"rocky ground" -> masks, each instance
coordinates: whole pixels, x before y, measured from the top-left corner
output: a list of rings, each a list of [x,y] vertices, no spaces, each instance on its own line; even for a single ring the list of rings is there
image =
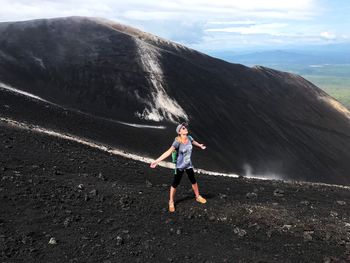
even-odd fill
[[[178,189],[175,214],[169,214],[167,209],[168,191],[172,178],[172,171],[161,167],[150,169],[149,165],[116,156],[76,143],[11,127],[2,122],[0,128],[0,262],[233,262],[350,262],[350,189],[343,187],[236,178],[228,178],[203,175],[197,175],[201,193],[209,201],[204,205],[195,202],[188,179],[184,177]]]

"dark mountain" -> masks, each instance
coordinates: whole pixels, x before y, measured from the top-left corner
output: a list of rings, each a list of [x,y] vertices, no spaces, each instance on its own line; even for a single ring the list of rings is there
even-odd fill
[[[169,148],[175,136],[176,122],[189,120],[192,137],[208,146],[206,151],[195,150],[193,161],[196,168],[245,174],[245,167],[251,167],[253,173],[262,176],[276,175],[280,178],[343,184],[349,184],[350,131],[349,112],[339,103],[323,91],[299,76],[262,67],[251,68],[217,59],[130,27],[97,18],[71,17],[55,19],[7,23],[0,23],[0,92],[1,116],[18,120],[97,141],[148,157],[155,158]],[[37,96],[42,100],[27,96],[24,92]],[[22,95],[13,89],[21,90]]]

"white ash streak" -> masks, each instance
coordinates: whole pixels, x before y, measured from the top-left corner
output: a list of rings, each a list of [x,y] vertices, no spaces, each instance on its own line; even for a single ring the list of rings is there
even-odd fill
[[[129,123],[125,122],[117,121],[119,123],[133,127],[140,128],[146,128],[161,129],[166,129],[166,127],[164,126],[158,125],[160,126],[145,125],[141,124]]]
[[[21,94],[34,99],[42,101],[48,103],[53,104],[48,101],[44,99],[43,99],[40,97],[32,94],[15,88],[10,86],[11,85],[8,85],[4,83],[0,82],[0,88],[2,88],[8,90],[12,92]]]
[[[45,128],[35,125],[28,124],[23,122],[19,122],[11,119],[10,118],[0,117],[0,122],[3,122],[20,129],[27,130],[60,138],[67,140],[76,142],[90,147],[98,149],[102,151],[117,155],[134,160],[143,162],[149,164],[155,160],[153,159],[137,155],[130,153],[125,152],[125,151],[96,142],[80,137],[66,133],[62,133],[58,131],[49,130]],[[194,169],[197,173],[201,173],[213,175],[220,175],[234,177],[238,177],[238,175],[228,174],[224,174],[216,172],[208,171],[201,169]],[[162,161],[157,165],[167,168],[174,169],[174,164],[170,162],[166,162]]]
[[[45,134],[56,137],[83,144],[93,148],[99,149],[99,150],[124,157],[134,160],[143,162],[149,164],[155,160],[153,159],[125,152],[124,150],[120,150],[112,147],[95,142],[87,140],[87,139],[68,134],[64,134],[56,131],[49,130],[38,126],[16,121],[9,118],[0,117],[0,122],[2,122],[20,129],[28,130],[39,133]],[[299,181],[283,180],[278,180],[284,183],[290,184],[319,186],[332,187],[350,190],[350,186],[331,184]],[[209,171],[202,169],[194,169],[195,172],[210,175],[237,178],[240,176],[236,174],[231,174]],[[166,162],[162,161],[157,165],[167,168],[174,169],[174,164],[170,162]],[[271,178],[263,178],[259,176],[250,175],[247,179],[252,178],[260,180],[276,180]]]
[[[41,59],[37,57],[33,56],[33,57],[37,64],[38,63],[39,64],[41,68],[46,69],[46,67],[42,59]]]
[[[153,47],[139,39],[135,39],[135,41],[144,70],[149,73],[149,79],[152,85],[153,90],[151,93],[153,101],[149,102],[149,109],[144,109],[143,113],[135,112],[136,116],[148,120],[160,121],[164,119],[164,118],[171,121],[175,123],[180,119],[188,120],[188,116],[179,104],[174,100],[168,96],[164,88],[165,82],[163,76],[163,72],[159,60],[160,54],[155,47]]]
[[[35,95],[15,88],[11,86],[4,83],[0,82],[0,88],[4,89],[11,92],[23,95],[32,99],[44,102],[58,107],[62,109],[67,110],[67,108],[46,100],[40,97]],[[157,125],[147,125],[143,124],[129,123],[116,120],[112,119],[105,118],[93,115],[83,112],[79,110],[71,110],[77,112],[78,112],[85,115],[100,119],[102,119],[107,121],[114,122],[133,127],[137,128],[141,128],[162,129],[166,129],[166,127],[165,126]]]

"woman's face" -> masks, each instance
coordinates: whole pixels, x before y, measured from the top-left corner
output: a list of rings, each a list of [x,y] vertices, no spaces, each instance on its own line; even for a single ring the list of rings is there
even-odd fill
[[[187,135],[188,134],[188,130],[186,126],[182,126],[179,133],[181,135]]]

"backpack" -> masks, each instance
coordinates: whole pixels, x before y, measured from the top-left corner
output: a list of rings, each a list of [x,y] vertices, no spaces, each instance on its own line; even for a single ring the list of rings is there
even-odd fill
[[[177,162],[178,153],[179,147],[175,149],[172,153],[172,163],[176,164]],[[191,142],[191,144],[193,140],[192,136],[188,135],[188,138]],[[175,172],[174,172],[176,175],[176,165],[175,168]]]

